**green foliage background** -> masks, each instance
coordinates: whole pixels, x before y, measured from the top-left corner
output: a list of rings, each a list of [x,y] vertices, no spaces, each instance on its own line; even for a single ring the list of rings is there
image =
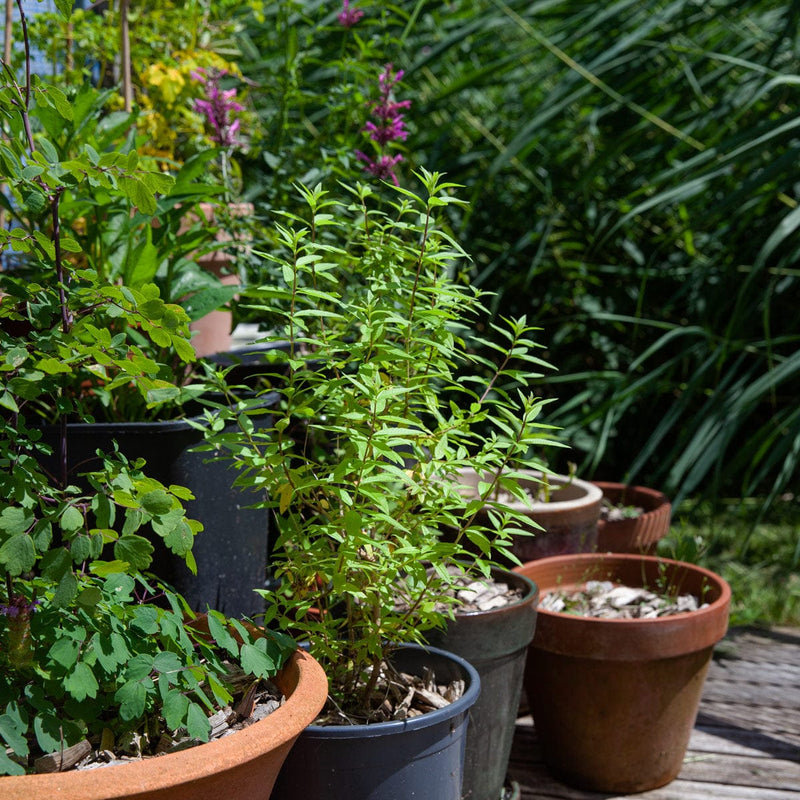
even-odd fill
[[[541,391],[559,400],[550,406],[549,421],[563,427],[582,475],[656,484],[676,498],[763,495],[768,503],[797,486],[800,445],[800,356],[797,175],[798,140],[798,3],[773,0],[622,0],[611,2],[465,0],[384,4],[362,0],[363,18],[350,30],[342,29],[330,4],[284,2],[260,25],[247,25],[247,53],[270,54],[250,62],[274,76],[258,107],[282,147],[250,165],[266,206],[276,207],[287,181],[353,171],[352,149],[359,144],[358,118],[373,79],[385,61],[405,70],[402,98],[412,98],[404,175],[420,164],[466,186],[471,207],[453,214],[451,224],[474,259],[473,282],[496,293],[492,310],[499,316],[526,314],[544,329],[540,336],[558,373],[543,378]]]

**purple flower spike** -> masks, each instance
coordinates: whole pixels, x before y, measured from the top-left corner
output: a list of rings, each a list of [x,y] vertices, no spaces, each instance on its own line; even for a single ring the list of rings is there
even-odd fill
[[[390,142],[406,141],[408,135],[402,111],[411,107],[411,100],[397,101],[393,98],[393,91],[404,74],[402,70],[393,73],[393,64],[386,64],[378,78],[379,90],[379,100],[371,106],[370,111],[374,121],[368,121],[362,130],[378,145],[379,155],[374,159],[359,151],[355,151],[357,158],[364,163],[364,170],[383,180],[390,180],[397,186],[398,182],[394,168],[402,159],[401,155],[390,156],[383,151]]]
[[[241,144],[238,134],[240,127],[240,120],[232,118],[234,114],[243,110],[243,106],[235,100],[237,93],[236,89],[221,90],[220,83],[226,72],[221,70],[208,71],[201,67],[191,73],[193,78],[204,85],[206,89],[206,99],[199,99],[195,101],[194,106],[195,111],[204,115],[211,130],[210,137],[218,146],[228,148]]]
[[[402,160],[402,155],[398,154],[394,156],[384,155],[379,156],[376,160],[372,160],[369,156],[360,151],[355,151],[358,159],[364,162],[364,169],[379,179],[384,180],[391,180],[397,186],[399,183],[393,168]]]
[[[356,25],[360,19],[364,16],[364,11],[359,9],[351,8],[349,0],[343,0],[343,6],[342,10],[337,17],[340,25],[349,29]]]
[[[8,618],[16,618],[20,616],[27,616],[34,612],[41,602],[39,599],[29,602],[23,595],[15,595],[12,599],[10,605],[0,604],[0,616],[4,616]]]

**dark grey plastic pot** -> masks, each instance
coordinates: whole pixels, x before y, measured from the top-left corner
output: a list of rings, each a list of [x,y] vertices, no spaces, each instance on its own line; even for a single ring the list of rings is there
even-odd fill
[[[528,646],[534,637],[539,592],[532,580],[519,581],[521,576],[504,569],[494,568],[491,577],[521,590],[524,595],[517,601],[501,608],[457,614],[444,631],[432,634],[429,638],[432,643],[467,660],[476,668],[481,680],[481,695],[470,713],[470,725],[467,736],[463,797],[472,800],[498,800],[502,795],[512,744],[523,681]]]
[[[201,522],[204,529],[195,538],[193,550],[199,573],[193,576],[182,560],[167,550],[157,536],[152,539],[155,550],[151,571],[182,594],[193,609],[204,612],[208,606],[233,617],[263,615],[265,601],[252,590],[265,587],[270,545],[270,516],[266,510],[247,508],[259,498],[231,487],[235,474],[224,461],[210,461],[210,453],[193,451],[203,440],[203,434],[186,419],[163,421],[70,423],[67,430],[68,466],[71,481],[77,474],[98,468],[100,463],[97,451],[109,452],[116,441],[120,451],[130,460],[142,458],[146,461],[145,474],[167,485],[173,484],[188,487],[196,498],[186,503],[186,515]],[[50,427],[45,429],[45,440],[55,443],[56,431]],[[263,407],[268,408],[275,398],[266,395]],[[254,417],[255,425],[259,424],[259,417]]]
[[[475,669],[461,658],[436,648],[409,645],[398,648],[391,660],[396,669],[411,674],[421,674],[425,666],[433,669],[438,684],[457,679],[466,680],[466,690],[461,698],[448,706],[408,720],[350,726],[310,726],[303,731],[284,762],[270,800],[427,800],[460,800],[465,749],[465,739],[470,709],[477,700],[480,689],[480,679]]]

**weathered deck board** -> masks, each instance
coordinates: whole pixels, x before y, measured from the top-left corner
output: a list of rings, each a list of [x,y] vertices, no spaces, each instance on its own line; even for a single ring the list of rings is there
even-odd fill
[[[668,786],[632,796],[642,800],[800,800],[800,629],[733,629],[718,647],[708,676],[698,717],[680,776]],[[615,796],[584,791],[565,786],[549,775],[542,762],[531,717],[521,717],[518,721],[509,770],[509,777],[520,784],[522,800],[614,800]]]

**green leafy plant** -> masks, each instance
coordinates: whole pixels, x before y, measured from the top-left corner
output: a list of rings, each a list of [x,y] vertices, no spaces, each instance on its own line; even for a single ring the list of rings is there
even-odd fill
[[[200,741],[209,737],[208,709],[229,699],[225,658],[232,657],[256,676],[272,675],[294,646],[277,632],[259,639],[241,624],[210,613],[210,638],[183,624],[194,616],[182,600],[147,577],[156,539],[194,569],[191,545],[200,525],[187,518],[182,504],[192,496],[184,487],[163,485],[147,476],[143,461],[132,462],[116,451],[104,453],[100,469],[83,475],[70,473],[66,424],[69,419],[90,420],[98,392],[111,404],[126,405],[132,393],[151,409],[182,394],[178,375],[195,361],[183,308],[163,300],[152,281],[130,287],[88,261],[77,239],[62,225],[61,205],[99,194],[113,203],[128,202],[147,218],[157,209],[156,194],[170,189],[173,179],[148,169],[135,153],[109,145],[102,151],[85,142],[64,161],[39,124],[42,116],[61,115],[67,128],[76,115],[65,94],[29,77],[22,85],[4,64],[0,89],[0,118],[3,128],[0,164],[9,195],[8,210],[27,223],[0,230],[0,248],[26,257],[26,271],[1,273],[0,296],[0,774],[22,774],[31,768],[38,756],[108,732],[118,741],[128,735],[145,736],[160,724],[169,729],[185,729]],[[48,442],[42,426],[43,415],[54,423],[55,445]],[[169,365],[153,358],[155,352],[170,352]]]
[[[308,211],[304,217],[291,215],[277,229],[285,256],[272,255],[280,281],[250,292],[248,303],[270,308],[277,324],[265,341],[284,344],[272,353],[276,363],[268,377],[281,398],[267,426],[254,431],[245,401],[218,412],[239,419],[240,431],[210,435],[210,445],[239,467],[238,485],[264,489],[280,530],[274,564],[282,588],[266,596],[277,609],[277,618],[304,639],[329,676],[332,705],[351,720],[372,721],[377,703],[373,691],[380,664],[398,644],[424,641],[425,632],[444,623],[455,602],[450,590],[457,578],[445,568],[464,557],[476,572],[487,576],[494,553],[507,551],[523,520],[492,496],[497,486],[526,502],[516,470],[536,464],[530,453],[550,443],[550,429],[536,421],[543,404],[527,388],[534,371],[544,367],[525,319],[509,320],[496,334],[506,340],[490,361],[475,354],[474,330],[484,311],[480,296],[459,279],[465,254],[441,223],[441,213],[457,202],[454,185],[423,171],[418,177],[425,187],[422,198],[399,186],[386,204],[367,186],[358,185],[337,201],[320,188],[300,190]],[[466,497],[459,487],[458,471],[472,467],[482,476],[477,497]]]

